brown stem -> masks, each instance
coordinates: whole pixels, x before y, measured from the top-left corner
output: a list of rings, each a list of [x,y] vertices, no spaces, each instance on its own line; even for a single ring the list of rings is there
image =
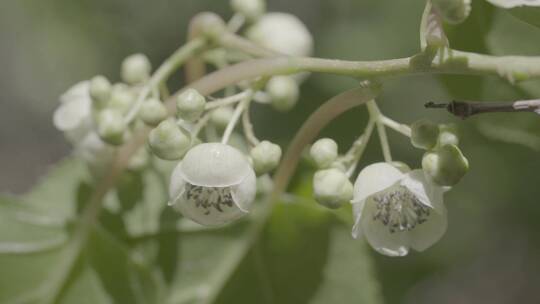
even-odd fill
[[[310,116],[304,123],[293,139],[281,163],[274,176],[274,189],[271,197],[271,201],[276,201],[285,190],[297,166],[303,150],[309,143],[313,141],[322,129],[335,118],[346,111],[354,107],[364,104],[368,101],[374,99],[378,93],[379,87],[366,86],[368,87],[361,87],[349,90],[334,97],[327,101],[314,112]]]

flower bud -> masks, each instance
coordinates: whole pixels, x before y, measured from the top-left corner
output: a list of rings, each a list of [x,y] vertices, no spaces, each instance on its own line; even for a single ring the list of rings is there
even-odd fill
[[[147,100],[142,104],[139,112],[139,116],[144,123],[151,126],[156,126],[162,121],[167,118],[167,110],[161,101],[154,98],[152,98]]]
[[[316,141],[312,146],[310,150],[310,155],[318,168],[322,169],[330,167],[335,160],[337,159],[338,155],[338,147],[337,143],[333,140],[329,138],[324,138]]]
[[[198,119],[204,111],[206,102],[205,98],[199,92],[194,89],[190,88],[181,93],[177,98],[177,108],[178,116],[183,119],[187,121],[194,121]]]
[[[423,156],[422,163],[422,167],[425,173],[432,178],[433,181],[442,186],[452,186],[458,183],[468,170],[469,165],[467,160],[456,145],[445,145],[427,153]]]
[[[292,109],[296,104],[298,100],[299,94],[299,90],[298,85],[294,78],[289,76],[275,76],[270,79],[266,85],[266,89],[271,99],[271,104],[276,110],[281,111],[288,111]]]
[[[439,127],[438,145],[440,146],[449,145],[456,145],[456,147],[459,143],[459,140],[457,127],[453,124],[440,124]]]
[[[265,13],[266,7],[266,2],[263,0],[231,0],[231,5],[234,11],[239,14],[243,16],[248,20],[252,21],[257,19]]]
[[[229,106],[224,106],[216,109],[212,111],[210,115],[210,119],[211,123],[215,125],[217,128],[221,129],[225,129],[232,117],[234,112],[233,108]]]
[[[115,84],[112,88],[111,95],[107,107],[118,110],[123,113],[126,113],[130,108],[136,97],[130,91],[128,87],[122,84]]]
[[[277,145],[268,141],[263,141],[251,150],[250,155],[253,162],[253,167],[258,176],[267,173],[276,168],[280,161],[282,153],[280,146]]]
[[[125,58],[121,66],[121,76],[123,81],[129,84],[138,84],[143,82],[149,79],[151,71],[151,64],[148,58],[143,54],[134,54]]]
[[[353,186],[346,175],[340,170],[332,168],[319,171],[315,173],[313,181],[314,196],[318,203],[329,208],[334,209],[341,207],[345,203],[350,201],[353,196]]]
[[[268,13],[261,17],[252,27],[247,30],[246,35],[248,39],[262,46],[280,53],[291,56],[307,56],[311,55],[313,47],[313,39],[310,33],[306,27],[296,16],[285,13]]]
[[[111,89],[112,87],[108,79],[103,76],[99,75],[91,78],[89,89],[89,93],[95,105],[100,109],[101,109],[105,106],[109,99],[111,94]]]
[[[172,120],[165,120],[150,132],[149,137],[149,144],[153,153],[160,158],[166,160],[176,160],[182,158],[191,145],[191,137],[188,132],[182,129]]]
[[[101,111],[98,115],[96,120],[97,124],[98,133],[101,139],[105,142],[114,145],[120,145],[123,141],[124,137],[124,133],[126,130],[126,125],[124,121],[122,113],[120,111],[113,109],[106,109]]]
[[[198,29],[199,33],[211,39],[215,39],[222,35],[222,33],[226,30],[226,26],[224,22],[220,16],[214,13],[208,12],[203,12],[196,15],[193,19],[193,28]]]
[[[427,120],[423,119],[418,121],[417,121],[411,125],[411,142],[414,147],[427,150],[432,149],[437,144],[437,140],[439,135],[439,129],[437,125]]]
[[[432,0],[433,6],[437,12],[439,12],[445,21],[449,23],[456,24],[463,22],[469,15],[471,11],[471,0]]]

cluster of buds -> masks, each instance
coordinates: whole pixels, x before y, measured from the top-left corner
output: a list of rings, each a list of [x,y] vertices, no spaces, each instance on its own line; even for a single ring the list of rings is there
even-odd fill
[[[353,207],[353,216],[354,224],[352,232],[354,238],[364,235],[367,241],[380,253],[391,256],[402,256],[407,254],[411,248],[420,251],[427,249],[443,236],[447,226],[446,211],[443,201],[443,193],[447,191],[461,179],[468,169],[468,162],[457,147],[459,140],[455,128],[451,125],[437,125],[425,120],[413,123],[410,129],[411,144],[415,147],[427,150],[422,160],[422,169],[411,170],[406,164],[399,162],[386,162],[371,164],[362,169],[352,185],[350,178],[354,171],[347,164],[348,155],[339,155],[337,142],[329,138],[318,139],[310,148],[310,157],[318,170],[313,177],[313,194],[316,201],[326,207],[333,209],[339,208],[350,202]]]
[[[149,128],[147,145],[135,153],[129,164],[129,169],[142,169],[147,167],[150,157],[172,162],[174,166],[169,185],[169,205],[187,218],[202,225],[219,226],[239,219],[251,210],[257,193],[257,183],[268,176],[280,163],[282,152],[280,145],[256,137],[250,118],[250,105],[254,102],[270,106],[277,111],[288,111],[294,108],[299,98],[299,86],[306,76],[302,74],[255,78],[227,87],[220,98],[208,96],[192,88],[187,88],[170,98],[175,104],[175,113],[169,113],[164,96],[159,87],[166,80],[151,74],[152,68],[147,56],[137,54],[126,57],[121,67],[122,82],[113,84],[102,75],[77,84],[61,97],[61,104],[54,114],[54,123],[74,146],[77,153],[99,177],[112,160],[117,147],[125,143],[140,129]],[[366,142],[359,139],[346,154],[340,155],[338,144],[330,138],[319,139],[311,146],[310,157],[317,169],[312,180],[315,200],[326,208],[337,209],[351,202],[353,209],[353,238],[364,234],[368,242],[378,251],[386,255],[399,256],[407,254],[410,248],[423,251],[438,240],[446,229],[446,210],[443,203],[443,192],[448,190],[460,180],[468,169],[468,163],[458,147],[458,138],[451,126],[434,124],[427,121],[416,122],[410,127],[398,124],[383,115],[373,102],[367,106],[370,113]],[[313,40],[305,25],[293,15],[282,13],[267,13],[264,0],[232,0],[231,5],[239,19],[227,25],[229,31],[241,31],[246,39],[280,55],[293,56],[309,56],[313,50]],[[360,171],[353,183],[351,178],[375,124],[382,140],[386,140],[385,123],[411,138],[412,146],[426,150],[422,160],[422,169],[411,170],[406,164],[391,161],[388,143],[382,148],[387,162],[368,165]],[[199,57],[218,68],[237,60],[228,58],[228,50],[217,45],[204,51]],[[446,15],[462,18],[469,11],[448,6],[447,2],[434,0],[433,5]],[[206,32],[216,36],[226,29],[224,23],[208,14],[206,20],[210,26]],[[241,119],[242,131],[236,126]]]

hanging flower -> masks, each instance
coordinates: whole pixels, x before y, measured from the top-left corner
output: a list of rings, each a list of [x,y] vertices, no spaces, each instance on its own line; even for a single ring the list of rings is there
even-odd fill
[[[89,93],[90,81],[84,81],[76,84],[60,97],[60,105],[53,114],[53,123],[58,130],[63,131],[67,139],[73,144],[75,144],[85,137],[92,128],[92,100]]]
[[[371,246],[380,253],[390,256],[403,256],[407,254],[410,248],[420,251],[427,249],[442,237],[447,227],[446,209],[443,204],[443,189],[427,180],[422,170],[415,170],[405,173],[386,163],[375,163],[363,169],[360,173],[354,185],[354,196],[352,201],[355,223],[352,232],[354,239],[363,234]]]
[[[254,200],[256,192],[256,179],[255,174],[246,157],[238,150],[228,145],[217,143],[205,143],[196,146],[187,152],[185,156],[172,173],[169,191],[170,197],[170,204],[188,218],[200,224],[208,226],[219,226],[235,220],[248,213]]]

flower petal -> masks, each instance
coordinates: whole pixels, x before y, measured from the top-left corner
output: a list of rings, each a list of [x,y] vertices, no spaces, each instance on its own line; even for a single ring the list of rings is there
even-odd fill
[[[225,144],[217,143],[204,143],[196,146],[188,151],[180,165],[182,173],[188,182],[195,185],[210,187],[227,187],[237,185],[241,183],[253,169],[251,167],[246,157],[237,149]]]
[[[366,203],[365,209],[361,218],[361,224],[362,230],[369,244],[377,251],[382,254],[389,256],[404,256],[408,254],[409,248],[409,236],[408,232],[397,232],[391,233],[388,227],[384,225],[381,221],[373,219],[373,215],[376,209],[375,202],[369,199]]]
[[[418,251],[423,251],[431,246],[439,240],[443,236],[446,231],[447,227],[447,214],[446,209],[443,205],[441,213],[436,213],[438,212],[431,213],[426,222],[418,225],[412,230],[409,232],[410,240],[411,247]]]
[[[387,163],[375,163],[364,168],[359,174],[354,185],[354,197],[351,203],[357,203],[363,201],[368,197],[393,185],[401,179],[404,175],[402,172],[393,166]]]
[[[233,188],[233,190],[231,194],[234,202],[241,211],[245,213],[249,212],[254,201],[256,193],[256,177],[253,171],[250,171],[244,180],[240,184]]]
[[[357,238],[362,234],[361,222],[361,218],[365,204],[365,200],[362,200],[362,201],[355,203],[352,205],[353,209],[353,214],[354,224],[352,230],[352,237],[356,239]]]
[[[540,6],[540,1],[538,0],[487,0],[487,1],[496,6],[504,8],[512,8],[522,6]]]
[[[421,203],[434,209],[436,212],[441,213],[444,208],[443,201],[443,195],[444,191],[443,188],[435,184],[427,178],[424,173],[422,169],[418,169],[410,172],[406,174],[404,178],[401,180],[400,184],[405,187],[415,195]]]

